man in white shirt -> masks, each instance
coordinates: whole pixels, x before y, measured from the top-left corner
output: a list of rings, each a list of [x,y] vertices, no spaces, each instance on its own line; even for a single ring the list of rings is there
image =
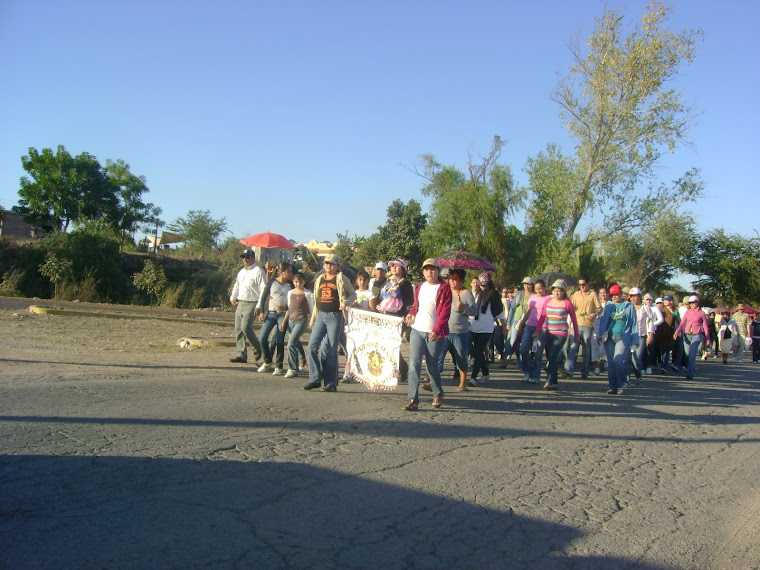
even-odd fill
[[[253,348],[255,362],[261,358],[261,344],[255,334],[253,327],[254,320],[258,313],[257,304],[262,291],[266,285],[264,271],[255,262],[255,255],[254,251],[247,249],[239,256],[243,259],[244,266],[237,274],[230,298],[231,304],[236,307],[235,320],[235,329],[237,356],[229,361],[236,363],[247,363],[247,340]]]

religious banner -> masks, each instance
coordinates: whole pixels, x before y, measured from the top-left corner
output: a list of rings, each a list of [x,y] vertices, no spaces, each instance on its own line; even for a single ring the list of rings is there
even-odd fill
[[[402,318],[378,313],[350,308],[345,329],[347,338],[347,372],[349,376],[363,383],[371,390],[383,389],[390,390],[398,387],[400,355]]]

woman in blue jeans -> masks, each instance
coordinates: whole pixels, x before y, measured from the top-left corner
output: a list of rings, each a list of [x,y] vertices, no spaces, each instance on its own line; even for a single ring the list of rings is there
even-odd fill
[[[284,332],[288,326],[290,331],[287,350],[288,354],[288,370],[285,375],[286,379],[298,376],[298,369],[299,349],[302,349],[300,338],[306,328],[313,309],[313,296],[311,292],[304,289],[305,283],[305,277],[300,271],[293,276],[294,289],[288,292],[287,297],[288,310],[284,320],[279,329]]]
[[[710,344],[710,334],[707,319],[705,314],[701,309],[699,304],[700,300],[695,294],[688,299],[688,308],[684,315],[680,324],[674,334],[674,339],[677,339],[679,333],[683,333],[684,350],[688,352],[688,359],[686,375],[686,379],[692,379],[694,375],[696,360],[698,356],[701,343],[704,342],[708,345]]]
[[[432,404],[433,408],[440,408],[443,402],[443,391],[438,364],[440,353],[444,345],[444,340],[449,331],[448,323],[452,304],[452,295],[450,287],[440,281],[438,264],[433,258],[424,260],[422,269],[424,280],[414,288],[414,304],[404,319],[406,323],[411,326],[409,348],[408,399],[403,409],[407,411],[418,411],[420,378],[423,356],[431,379],[432,390],[434,395]]]
[[[613,302],[605,304],[600,321],[598,338],[597,342],[604,344],[608,362],[608,394],[622,394],[630,363],[629,359],[631,346],[639,346],[638,321],[635,308],[632,303],[623,300],[621,287],[616,284],[610,287],[609,291]]]
[[[544,281],[539,279],[534,284],[534,293],[528,301],[528,308],[521,320],[525,325],[520,347],[522,371],[524,371],[523,382],[541,383],[541,372],[544,348],[546,338],[543,329],[539,329],[536,336],[538,320],[546,304],[551,298],[546,291],[546,285]],[[534,341],[538,344],[534,351],[535,359],[531,361],[530,354]]]

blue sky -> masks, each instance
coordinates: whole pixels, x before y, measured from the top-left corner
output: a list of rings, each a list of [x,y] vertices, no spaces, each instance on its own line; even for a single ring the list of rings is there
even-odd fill
[[[162,207],[167,222],[194,210],[210,210],[214,218],[224,217],[236,238],[271,229],[297,241],[334,240],[337,232],[368,236],[385,222],[386,209],[393,199],[418,199],[423,180],[410,171],[423,153],[432,153],[443,163],[464,167],[468,152],[486,154],[495,133],[509,141],[501,158],[525,185],[524,161],[555,141],[569,152],[571,144],[547,95],[571,63],[566,44],[573,35],[586,39],[605,6],[625,11],[632,23],[638,21],[647,2],[610,0],[548,1],[279,1],[82,1],[0,0],[0,206],[15,206],[22,169],[20,158],[29,149],[65,145],[72,154],[88,151],[100,160],[123,159],[149,182],[148,200]],[[661,180],[672,181],[693,165],[702,169],[708,196],[693,208],[701,228],[717,227],[754,237],[758,189],[754,166],[760,120],[758,107],[760,2],[672,1],[671,28],[703,28],[695,64],[684,69],[678,83],[698,112],[691,148],[683,146],[662,162]]]

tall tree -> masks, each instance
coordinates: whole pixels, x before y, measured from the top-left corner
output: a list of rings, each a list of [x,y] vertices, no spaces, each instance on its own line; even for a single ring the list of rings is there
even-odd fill
[[[527,169],[537,208],[551,204],[555,212],[533,210],[529,232],[536,236],[543,227],[550,227],[561,250],[566,251],[617,232],[631,230],[642,224],[641,207],[655,200],[694,201],[703,190],[694,170],[683,177],[686,183],[656,192],[641,190],[643,181],[653,178],[654,168],[664,151],[673,152],[679,142],[687,142],[692,112],[682,93],[670,87],[683,65],[693,62],[697,42],[701,35],[700,30],[686,30],[676,34],[666,28],[670,9],[657,0],[648,6],[639,25],[626,35],[627,23],[622,15],[613,10],[606,10],[586,42],[575,41],[570,47],[574,62],[568,75],[559,82],[550,98],[560,106],[560,118],[576,142],[573,157],[565,157],[558,148],[550,145],[547,151],[528,161]],[[597,227],[585,221],[594,210],[602,214],[602,221]]]
[[[115,229],[119,232],[120,242],[120,248],[123,247],[124,239],[127,234],[133,234],[139,227],[148,223],[152,224],[156,217],[156,207],[151,203],[143,201],[143,195],[149,191],[145,177],[136,175],[131,172],[129,164],[120,159],[114,161],[107,159],[105,171],[117,194],[118,204],[113,222]]]
[[[20,181],[19,204],[13,210],[27,214],[26,219],[40,226],[58,230],[66,231],[70,223],[105,217],[111,219],[115,219],[118,201],[111,184],[97,159],[88,153],[81,153],[73,158],[63,145],[58,145],[55,155],[50,147],[39,152],[33,147],[29,148],[28,154],[21,157],[22,165],[28,176],[23,176]]]
[[[226,222],[226,218],[216,219],[212,217],[209,210],[190,210],[185,217],[178,218],[171,223],[167,225],[167,229],[184,237],[186,247],[199,250],[208,249],[217,249],[220,237],[228,230]]]
[[[387,210],[387,220],[385,225],[378,227],[378,231],[362,242],[359,250],[352,258],[355,265],[360,267],[366,265],[374,265],[377,261],[401,258],[408,262],[410,270],[418,268],[427,256],[422,248],[420,236],[427,224],[427,215],[423,214],[420,203],[413,199],[406,203],[397,198],[389,206]]]
[[[516,186],[509,166],[497,162],[506,143],[499,136],[495,136],[489,153],[477,159],[469,152],[466,174],[453,166],[443,166],[430,154],[422,156],[422,172],[416,172],[428,182],[420,192],[431,198],[430,219],[427,227],[423,233],[423,243],[428,254],[440,254],[449,250],[464,250],[484,256],[497,266],[503,272],[515,266],[514,262],[520,247],[516,246],[514,228],[507,227],[507,220],[522,206],[524,192]]]

